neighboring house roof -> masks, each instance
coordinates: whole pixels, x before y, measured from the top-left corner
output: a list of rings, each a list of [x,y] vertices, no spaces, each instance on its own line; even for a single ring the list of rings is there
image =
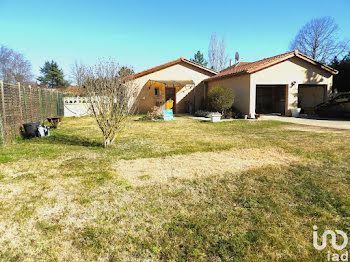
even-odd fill
[[[57,90],[63,93],[69,93],[77,95],[82,95],[84,92],[84,88],[81,86],[70,86],[66,88],[57,88]]]
[[[284,61],[293,57],[297,57],[302,59],[319,67],[333,74],[337,74],[338,71],[328,66],[318,62],[307,56],[301,53],[297,50],[289,52],[275,56],[256,61],[257,62],[240,62],[222,71],[216,75],[212,77],[205,80],[206,81],[210,81],[228,77],[244,74],[251,74],[269,67]]]
[[[239,62],[235,64],[234,64],[231,66],[222,70],[221,72],[220,70],[220,73],[225,72],[225,71],[233,69],[235,66],[235,68],[240,67],[244,65],[246,65],[251,63],[253,62]]]
[[[161,70],[179,63],[183,62],[208,72],[214,75],[218,74],[217,73],[216,71],[208,68],[200,64],[184,58],[185,57],[182,57],[180,58],[167,63],[151,68],[135,74],[132,77],[135,79]]]

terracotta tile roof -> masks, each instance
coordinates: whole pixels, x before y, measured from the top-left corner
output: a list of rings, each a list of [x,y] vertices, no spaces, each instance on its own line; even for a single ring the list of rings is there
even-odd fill
[[[336,70],[330,67],[323,64],[319,63],[305,55],[296,50],[290,52],[267,58],[253,62],[240,62],[222,71],[216,75],[204,81],[210,81],[216,79],[224,78],[244,74],[250,74],[261,70],[281,62],[286,60],[292,57],[296,56],[309,62],[317,66],[320,66],[321,68],[330,72],[333,74],[337,74]]]
[[[57,91],[59,91],[63,93],[69,93],[77,95],[82,95],[84,92],[84,88],[80,86],[70,86],[66,88],[57,88]]]
[[[225,70],[220,71],[220,73],[218,74],[225,72],[229,71],[227,70],[233,70],[231,69],[239,67],[249,64],[253,62],[239,62],[229,67],[224,69]]]
[[[184,58],[185,57],[180,57],[182,58],[177,59],[161,65],[151,68],[135,74],[132,76],[131,77],[135,79],[161,70],[176,64],[183,62],[196,67],[205,71],[206,71],[212,75],[216,75],[217,73],[216,71],[208,68],[202,65],[192,61]]]

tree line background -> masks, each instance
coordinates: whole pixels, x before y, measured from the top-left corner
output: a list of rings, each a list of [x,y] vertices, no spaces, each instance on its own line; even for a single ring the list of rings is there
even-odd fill
[[[334,76],[333,92],[350,92],[350,50],[349,41],[345,40],[340,37],[341,30],[332,17],[321,17],[319,18],[315,18],[306,23],[298,32],[295,37],[291,40],[289,47],[289,52],[297,49],[302,53],[319,62],[331,66],[340,72]],[[201,51],[197,51],[191,60],[198,63],[211,68],[219,72],[225,69],[229,66],[227,61],[233,61],[233,59],[228,59],[226,44],[224,37],[219,41],[217,34],[213,33],[210,39],[208,51],[208,60],[206,59]],[[236,51],[235,62],[236,64],[239,60],[239,55]]]

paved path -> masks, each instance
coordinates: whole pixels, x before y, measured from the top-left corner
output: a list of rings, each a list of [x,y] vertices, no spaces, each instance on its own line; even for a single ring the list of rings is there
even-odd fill
[[[270,115],[266,115],[262,118],[265,120],[274,120],[278,121],[287,122],[298,124],[305,125],[313,126],[330,128],[341,129],[345,129],[350,130],[350,121],[348,120],[338,120],[318,119],[298,118],[292,117],[278,116]]]
[[[268,115],[264,115],[263,120],[272,120],[286,122],[304,125],[312,126],[330,128],[348,130],[350,130],[350,120],[345,120],[331,119],[333,120],[325,119],[303,118],[288,117],[282,116]],[[197,117],[189,115],[182,115],[193,119],[204,121],[210,121],[210,118],[201,117]],[[221,121],[233,121],[237,119],[235,119],[224,119]],[[257,121],[253,119],[249,121]]]
[[[211,120],[211,118],[202,117],[198,117],[191,115],[180,115],[178,116],[183,116],[193,119],[197,120],[210,122]],[[229,121],[233,121],[238,119],[221,119],[222,122]],[[240,120],[242,120],[241,118]]]

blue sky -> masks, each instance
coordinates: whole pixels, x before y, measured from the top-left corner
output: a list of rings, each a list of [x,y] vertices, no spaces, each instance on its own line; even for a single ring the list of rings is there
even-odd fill
[[[53,0],[49,1],[0,0],[0,43],[23,53],[32,62],[34,74],[38,75],[40,66],[47,60],[56,60],[67,76],[75,60],[90,64],[95,63],[99,57],[113,57],[122,64],[133,66],[136,72],[181,57],[191,58],[197,50],[201,50],[206,56],[211,33],[215,32],[226,39],[228,55],[233,58],[236,51],[240,52],[241,61],[252,61],[284,52],[288,49],[289,43],[303,24],[315,17],[326,16],[333,16],[341,29],[343,38],[350,39],[350,21],[349,16],[350,0],[325,1],[321,0],[286,1],[281,0],[249,1],[203,1],[195,0],[157,1],[153,0],[143,1],[93,1],[85,0],[57,1]]]

